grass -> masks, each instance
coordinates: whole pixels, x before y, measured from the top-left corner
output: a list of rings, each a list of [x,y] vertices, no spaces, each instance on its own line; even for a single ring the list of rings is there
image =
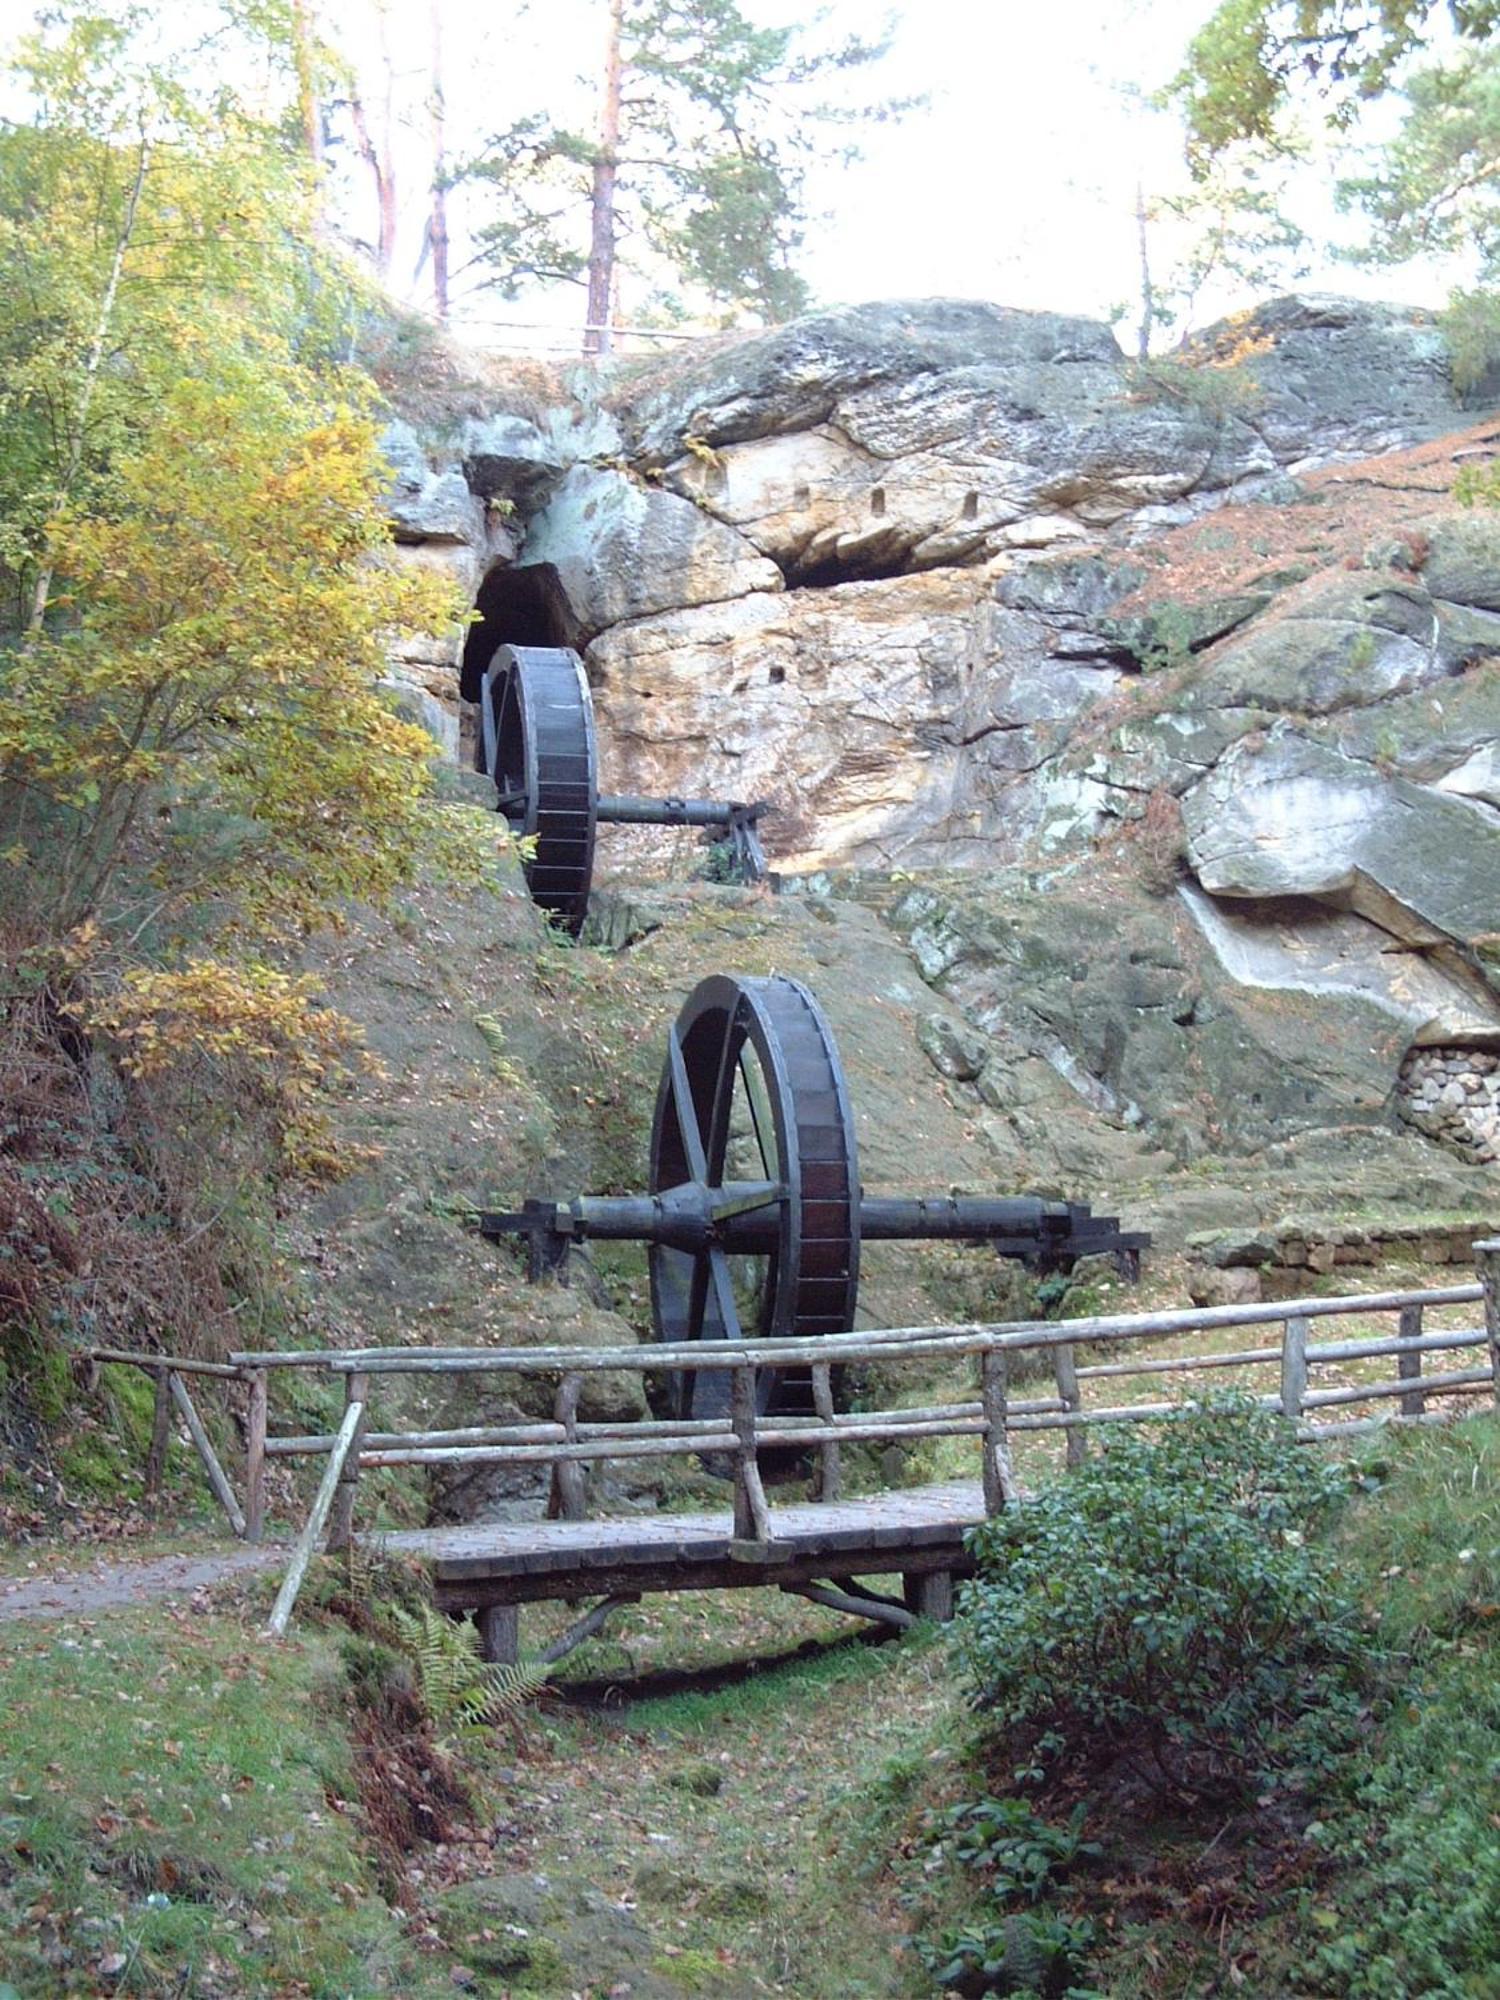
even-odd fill
[[[399,1921],[376,1892],[359,1841],[343,1722],[341,1680],[330,1640],[315,1635],[273,1650],[255,1644],[237,1617],[187,1615],[153,1607],[75,1624],[0,1628],[0,1976],[30,1998],[95,1992],[348,1995],[452,1992],[415,1955]]]

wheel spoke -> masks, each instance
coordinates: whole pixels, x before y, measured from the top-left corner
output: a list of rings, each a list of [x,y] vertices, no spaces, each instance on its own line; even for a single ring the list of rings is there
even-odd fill
[[[732,1279],[726,1255],[721,1247],[714,1245],[710,1249],[706,1260],[710,1271],[715,1299],[725,1339],[738,1340],[744,1338],[733,1291]]]
[[[746,1063],[744,1044],[738,1054],[738,1065],[763,1170],[770,1173],[774,1154],[774,1120],[766,1090],[764,1076],[758,1063]]]
[[[706,1187],[708,1183],[707,1162],[694,1099],[688,1078],[680,1035],[675,1023],[668,1035],[668,1056],[672,1098],[689,1178]]]

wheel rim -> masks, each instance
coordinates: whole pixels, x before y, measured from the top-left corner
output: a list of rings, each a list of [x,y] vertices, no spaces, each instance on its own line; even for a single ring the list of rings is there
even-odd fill
[[[696,1253],[654,1243],[649,1253],[654,1324],[657,1340],[811,1337],[850,1329],[856,1305],[859,1254],[857,1153],[848,1095],[831,1031],[814,997],[801,983],[782,977],[740,980],[715,976],[694,990],[673,1026],[652,1125],[650,1192],[696,1182],[706,1189],[709,1212],[724,1215],[748,1204],[775,1209],[774,1245],[762,1256],[735,1256],[713,1242]],[[670,1396],[677,1414],[719,1418],[729,1409],[729,1377],[716,1371],[683,1371],[670,1379]],[[766,1370],[757,1379],[757,1403],[763,1414],[797,1413],[811,1408],[808,1370]]]
[[[579,656],[569,649],[500,647],[487,669],[481,705],[485,766],[495,781],[501,808],[518,834],[534,838],[535,850],[523,869],[532,901],[576,935],[586,917],[594,854],[597,798],[596,749],[591,695]]]

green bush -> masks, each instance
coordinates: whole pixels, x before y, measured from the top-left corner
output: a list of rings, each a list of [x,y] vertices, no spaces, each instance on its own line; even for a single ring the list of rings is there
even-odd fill
[[[1353,1712],[1368,1643],[1330,1558],[1310,1539],[1348,1489],[1343,1473],[1297,1443],[1280,1416],[1234,1398],[1198,1407],[1163,1425],[1156,1440],[1124,1434],[1073,1474],[973,1532],[979,1574],[966,1595],[960,1637],[977,1704],[1027,1761],[1018,1776],[1040,1777],[1048,1760],[1124,1756],[1151,1785],[1200,1792],[1239,1788],[1293,1758],[1324,1763]]]
[[[977,1997],[991,1995],[1040,1996],[1042,2000],[1098,2000],[1077,1983],[1084,1976],[1086,1956],[1097,1932],[1091,1920],[1048,1912],[1025,1911],[947,1930],[935,1941],[917,1940],[918,1955],[942,1992]]]

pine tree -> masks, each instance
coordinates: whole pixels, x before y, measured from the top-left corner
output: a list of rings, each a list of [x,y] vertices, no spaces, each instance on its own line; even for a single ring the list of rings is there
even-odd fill
[[[734,0],[601,0],[601,59],[598,120],[588,132],[531,114],[494,136],[466,166],[465,178],[486,191],[490,212],[476,234],[491,286],[511,298],[531,282],[565,279],[587,287],[588,348],[607,346],[619,263],[663,271],[715,302],[777,321],[803,308],[809,289],[792,264],[806,217],[803,172],[821,133],[903,113],[911,101],[870,101],[850,112],[819,95],[834,77],[862,70],[884,53],[884,45],[855,38],[822,50],[802,52],[796,29],[755,27]]]

